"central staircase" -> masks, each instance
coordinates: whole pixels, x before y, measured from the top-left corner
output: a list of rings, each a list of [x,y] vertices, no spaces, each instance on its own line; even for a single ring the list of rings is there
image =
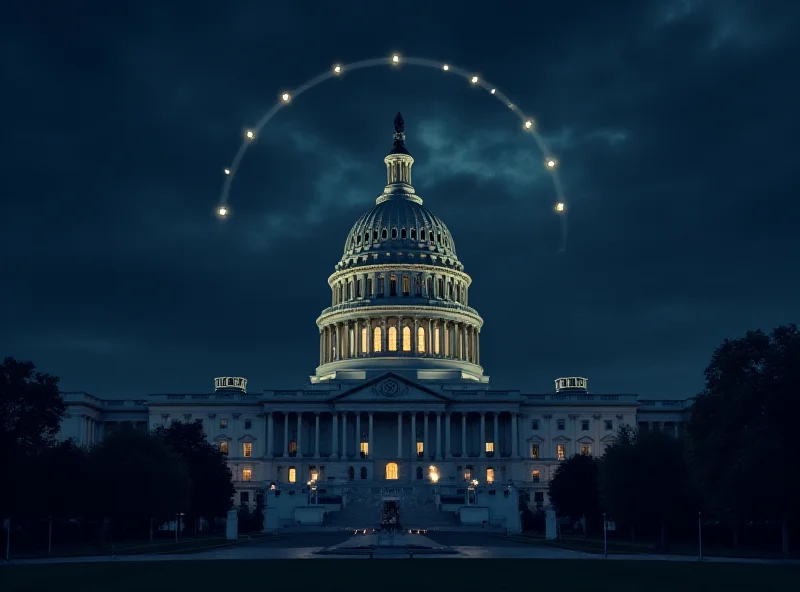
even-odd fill
[[[437,508],[433,491],[428,487],[399,487],[362,486],[350,488],[347,494],[347,504],[341,511],[329,513],[325,519],[325,525],[331,527],[361,529],[377,527],[380,521],[381,500],[386,497],[398,498],[400,502],[400,518],[403,529],[433,529],[460,526],[460,520],[454,512],[442,512]]]

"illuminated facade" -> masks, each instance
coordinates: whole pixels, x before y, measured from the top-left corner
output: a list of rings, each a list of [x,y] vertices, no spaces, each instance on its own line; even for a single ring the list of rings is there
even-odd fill
[[[642,425],[679,434],[691,401],[642,401],[632,394],[592,394],[584,377],[557,378],[553,392],[542,394],[492,389],[480,363],[480,341],[483,319],[469,303],[470,279],[457,255],[454,239],[444,223],[426,208],[410,183],[413,159],[406,149],[403,123],[398,114],[392,151],[386,156],[387,184],[373,207],[358,219],[346,238],[343,255],[328,280],[332,303],[319,315],[319,364],[306,387],[290,390],[268,390],[249,394],[245,378],[217,377],[213,393],[187,394],[153,394],[136,401],[104,400],[82,393],[64,393],[68,411],[61,434],[85,445],[100,441],[116,423],[131,422],[146,430],[175,421],[201,421],[208,438],[227,454],[236,484],[238,503],[253,503],[272,485],[290,487],[311,481],[335,484],[340,488],[374,486],[432,487],[459,494],[471,482],[498,487],[512,483],[530,494],[531,506],[547,505],[547,485],[559,462],[575,454],[602,455],[621,424]]]

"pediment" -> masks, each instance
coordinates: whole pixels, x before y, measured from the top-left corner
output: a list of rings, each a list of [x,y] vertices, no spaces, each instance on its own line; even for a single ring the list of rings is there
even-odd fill
[[[420,402],[442,403],[451,400],[447,397],[425,386],[400,376],[393,373],[388,373],[377,378],[368,381],[334,397],[333,402],[391,402],[395,403]]]
[[[231,438],[224,434],[218,434],[213,440],[214,442],[231,441]]]
[[[571,439],[565,436],[561,435],[554,438],[553,437],[553,442],[560,443],[568,442],[572,440]]]
[[[605,444],[611,444],[615,441],[616,437],[616,436],[612,434],[608,434],[600,439],[600,443],[601,442]]]
[[[594,442],[593,438],[592,438],[588,436],[583,436],[576,441],[579,443],[592,443]]]
[[[527,442],[536,443],[540,443],[540,444],[544,442],[544,439],[539,436],[535,435],[530,437],[527,440]]]
[[[257,438],[249,434],[245,434],[238,439],[241,442],[251,442],[251,443],[257,440]]]

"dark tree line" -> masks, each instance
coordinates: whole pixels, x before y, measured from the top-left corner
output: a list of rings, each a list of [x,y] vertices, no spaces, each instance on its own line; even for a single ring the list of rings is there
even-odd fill
[[[56,543],[61,545],[79,540],[138,539],[151,538],[158,525],[175,520],[179,512],[186,531],[192,534],[201,517],[212,525],[231,508],[234,489],[224,455],[206,440],[200,423],[177,423],[146,434],[126,425],[109,433],[102,442],[89,448],[79,448],[72,441],[58,442],[57,437],[65,409],[56,378],[36,371],[33,363],[7,358],[0,366],[0,467],[3,485],[0,489],[0,516],[10,521],[14,539],[39,546],[54,523],[58,532]]]
[[[782,552],[789,554],[790,533],[800,525],[800,456],[796,453],[797,423],[800,418],[800,332],[795,325],[777,327],[771,334],[750,330],[742,338],[725,340],[715,351],[705,373],[705,387],[695,400],[684,438],[677,439],[659,432],[640,431],[624,426],[602,458],[574,457],[561,464],[549,486],[550,498],[559,516],[566,516],[575,521],[585,516],[588,531],[602,529],[602,512],[606,512],[618,526],[635,538],[640,531],[658,535],[662,549],[667,545],[668,534],[673,527],[688,530],[698,521],[727,528],[733,547],[739,546],[740,532],[760,527],[780,531]]]

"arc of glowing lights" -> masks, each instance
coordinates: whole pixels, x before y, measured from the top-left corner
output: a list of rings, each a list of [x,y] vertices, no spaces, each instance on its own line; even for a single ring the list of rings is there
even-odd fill
[[[536,129],[535,121],[527,116],[498,89],[477,75],[451,64],[428,59],[402,57],[398,54],[394,54],[389,57],[368,59],[346,64],[336,64],[330,69],[310,79],[292,91],[285,91],[281,93],[279,101],[261,117],[254,127],[246,130],[243,141],[229,166],[223,169],[225,177],[217,210],[218,217],[225,218],[230,214],[228,200],[231,186],[237,170],[250,144],[258,138],[262,129],[279,111],[305,92],[327,80],[341,75],[346,72],[378,66],[397,66],[401,64],[431,68],[453,73],[467,80],[471,85],[483,88],[500,101],[520,119],[523,129],[532,135],[541,151],[545,156],[544,165],[551,174],[557,198],[554,210],[560,215],[562,222],[562,237],[559,251],[563,252],[566,246],[567,226],[567,208],[562,185],[557,169],[559,162],[552,156],[543,139]]]

